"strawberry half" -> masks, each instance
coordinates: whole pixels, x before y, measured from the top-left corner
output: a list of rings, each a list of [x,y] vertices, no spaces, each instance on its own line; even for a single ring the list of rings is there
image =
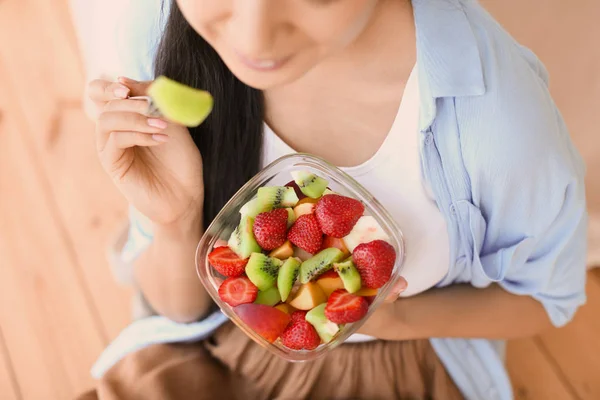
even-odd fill
[[[244,272],[248,259],[242,259],[228,247],[216,247],[208,256],[209,263],[221,274],[227,277],[236,277],[242,275]]]
[[[218,293],[221,300],[234,307],[242,304],[253,303],[256,299],[258,293],[258,289],[247,277],[243,276],[243,277],[228,278],[223,282],[219,288]]]
[[[325,315],[328,320],[337,324],[342,324],[356,322],[363,318],[367,314],[369,305],[368,301],[365,298],[348,293],[346,290],[338,289],[331,294],[325,308]]]
[[[288,211],[284,207],[267,212],[258,214],[255,219],[253,226],[253,232],[256,240],[260,247],[265,250],[273,250],[284,244],[287,239],[286,237],[287,233]]]
[[[313,326],[305,320],[306,311],[295,311],[291,316],[291,322],[280,337],[283,345],[291,349],[298,350],[312,350],[318,347],[321,342],[321,340]]]
[[[354,250],[352,257],[355,265],[360,274],[363,286],[369,288],[379,288],[386,284],[389,280],[396,260],[396,253],[393,247],[388,243],[382,240],[377,240],[358,245]]]
[[[290,229],[288,233],[288,239],[293,244],[311,254],[316,254],[321,248],[323,236],[316,218],[313,214],[306,214],[299,217]]]
[[[349,234],[358,220],[364,214],[364,205],[359,201],[355,199],[335,194],[330,194],[322,197],[316,205],[315,214],[322,231],[327,235],[336,238],[341,238]]]

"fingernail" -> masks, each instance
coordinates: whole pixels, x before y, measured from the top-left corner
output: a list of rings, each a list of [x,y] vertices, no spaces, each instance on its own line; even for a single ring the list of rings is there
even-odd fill
[[[119,98],[123,98],[123,99],[127,97],[129,93],[129,89],[124,87],[118,87],[113,92],[115,96]]]
[[[154,134],[153,136],[152,134],[152,139],[158,142],[168,142],[169,138],[167,135]]]
[[[395,287],[397,291],[401,292],[405,290],[406,290],[407,286],[407,282],[405,279],[401,279],[396,285]]]
[[[147,122],[149,126],[161,129],[163,129],[167,128],[168,124],[165,121],[158,119],[151,118],[147,120]]]

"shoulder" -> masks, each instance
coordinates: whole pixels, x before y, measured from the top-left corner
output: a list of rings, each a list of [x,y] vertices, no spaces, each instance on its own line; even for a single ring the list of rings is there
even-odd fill
[[[136,80],[151,80],[154,76],[153,70],[156,51],[159,43],[170,11],[170,1],[156,0],[129,0],[118,7],[119,20],[116,38],[116,44],[123,69],[122,74]]]
[[[563,195],[567,185],[574,183],[582,184],[584,169],[582,159],[575,148],[561,114],[551,96],[548,85],[548,75],[546,69],[533,52],[516,42],[483,8],[473,1],[464,0],[464,9],[476,39],[480,55],[486,91],[483,95],[458,97],[453,99],[459,128],[464,163],[472,181],[474,190],[479,190],[482,197],[487,193],[496,193],[500,190],[540,189],[538,193],[555,195],[557,208],[560,202],[560,190]]]

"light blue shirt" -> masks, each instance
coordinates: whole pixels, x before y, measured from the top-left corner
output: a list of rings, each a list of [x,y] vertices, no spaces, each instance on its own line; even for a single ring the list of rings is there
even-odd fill
[[[547,71],[533,53],[519,44],[474,0],[413,0],[417,42],[417,61],[421,94],[420,121],[423,172],[447,221],[451,253],[451,266],[439,287],[465,282],[481,289],[495,282],[511,293],[530,296],[542,303],[555,327],[565,325],[585,301],[585,269],[587,219],[584,184],[584,165],[569,136],[566,126],[549,93]],[[431,343],[457,385],[468,399],[511,399],[513,395],[503,359],[503,342],[480,339],[456,339],[434,338]],[[146,1],[139,0],[133,21],[134,42],[125,42],[128,70],[123,71],[138,79],[152,79],[152,61],[162,24],[156,10]],[[192,324],[198,332],[209,336],[226,318],[213,315],[210,319]]]

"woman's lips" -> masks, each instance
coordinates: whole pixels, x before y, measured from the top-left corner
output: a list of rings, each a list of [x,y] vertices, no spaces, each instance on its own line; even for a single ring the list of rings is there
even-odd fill
[[[279,68],[289,60],[289,57],[278,59],[264,58],[260,59],[256,59],[244,56],[244,55],[236,51],[235,53],[243,64],[252,69],[260,71],[271,71],[275,70]]]

